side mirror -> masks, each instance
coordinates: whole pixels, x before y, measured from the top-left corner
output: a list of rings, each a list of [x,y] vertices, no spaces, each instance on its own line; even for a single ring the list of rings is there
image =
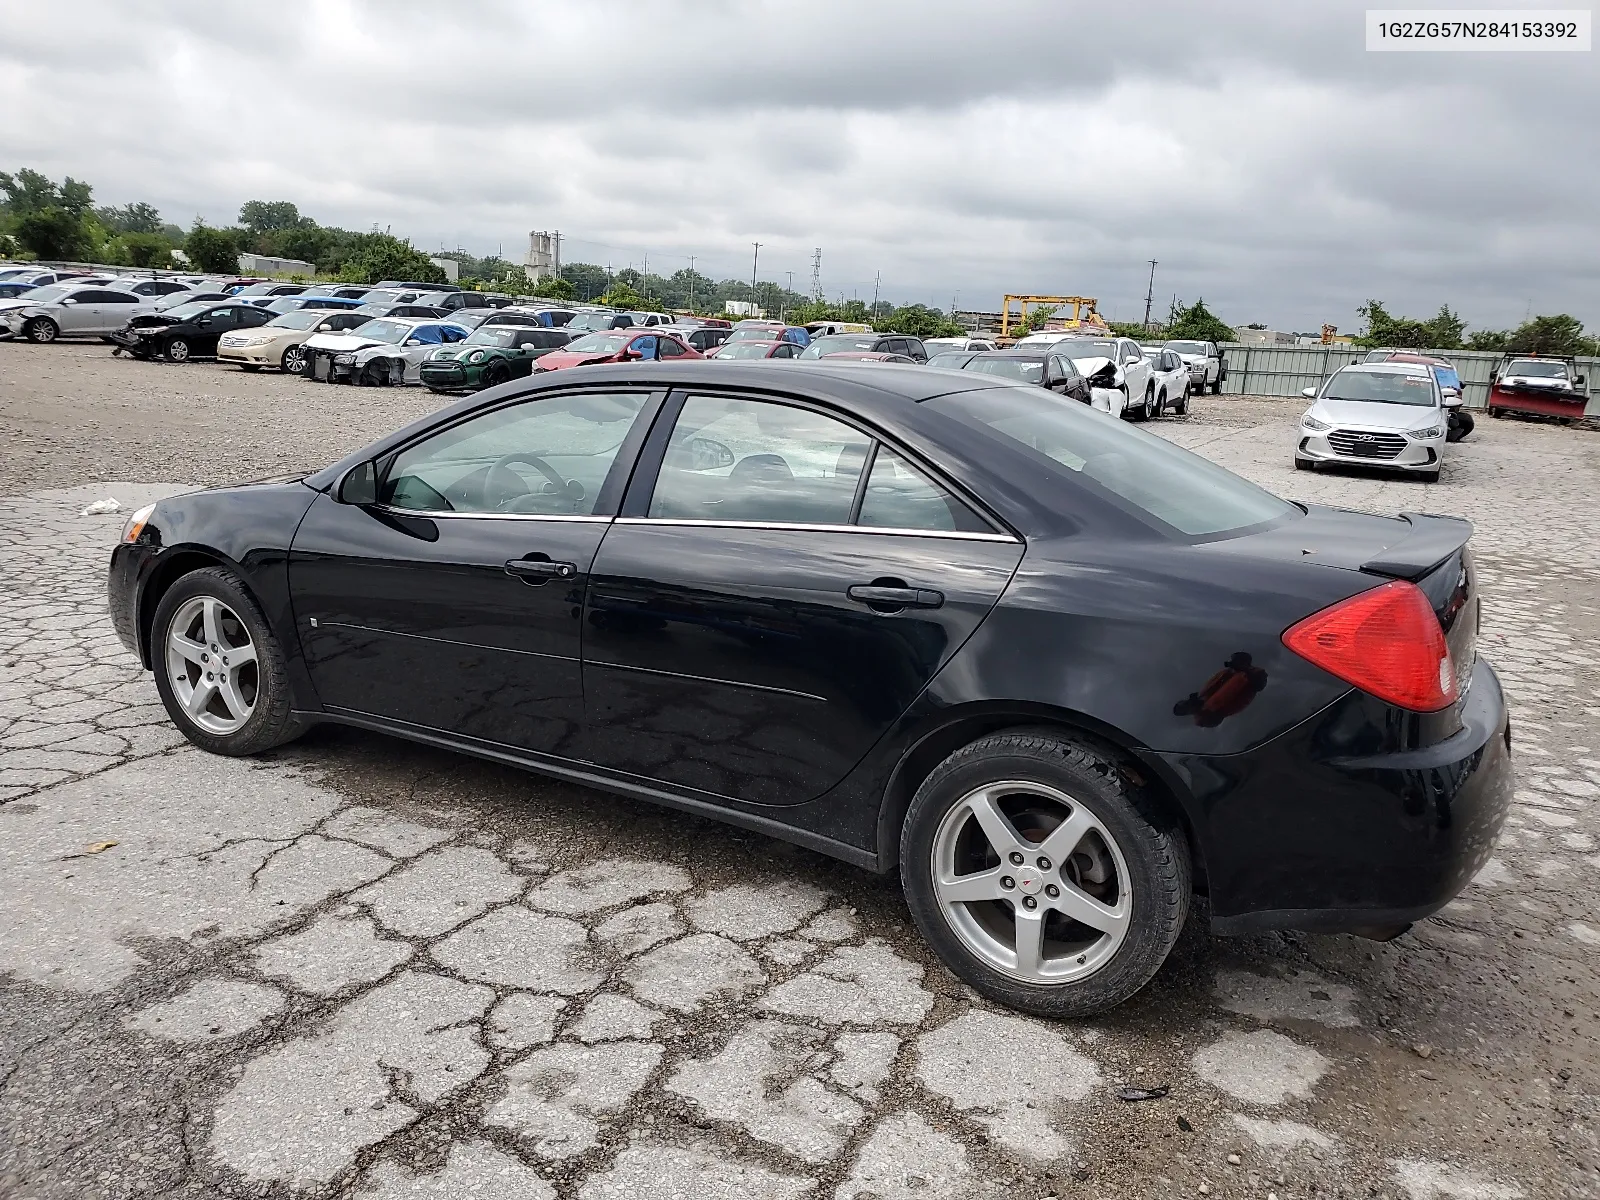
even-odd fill
[[[718,440],[697,436],[687,440],[681,449],[686,459],[686,469],[698,471],[718,469],[734,465],[734,456],[730,448]]]
[[[619,356],[619,361],[640,361],[644,357],[642,351],[637,350],[630,347],[623,350]]]
[[[367,461],[351,469],[343,478],[339,486],[336,498],[341,503],[360,506],[373,505],[377,503],[377,479],[375,462]]]
[[[1449,409],[1457,409],[1462,407],[1465,402],[1459,393],[1453,392],[1444,393],[1443,406]]]
[[[69,297],[63,298],[62,305],[75,305],[80,302],[74,297]]]
[[[1317,395],[1317,389],[1314,387],[1308,387],[1303,389],[1301,394],[1308,399],[1315,399]]]
[[[408,347],[422,345],[423,343],[420,338],[410,338],[403,344]]]

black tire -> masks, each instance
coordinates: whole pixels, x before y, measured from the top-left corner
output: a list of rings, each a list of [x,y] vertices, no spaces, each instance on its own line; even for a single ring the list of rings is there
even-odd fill
[[[162,355],[168,362],[177,364],[186,363],[190,359],[191,349],[186,339],[178,337],[167,340],[162,349]]]
[[[1192,385],[1186,385],[1183,395],[1175,410],[1180,415],[1187,416],[1189,412],[1190,400],[1192,392]]]
[[[1475,420],[1472,414],[1464,410],[1458,410],[1456,426],[1456,436],[1453,440],[1460,441],[1471,435],[1475,429]]]
[[[1316,462],[1313,460],[1296,457],[1295,462],[1295,466],[1296,470],[1313,471],[1316,469]]]
[[[286,374],[298,375],[303,376],[307,374],[309,360],[302,345],[291,345],[285,349],[280,360],[280,369]]]
[[[1428,484],[1436,483],[1440,480],[1441,471],[1438,467],[1430,471],[1422,472],[1418,472],[1416,477]]]
[[[1022,730],[990,734],[952,753],[924,779],[912,802],[900,835],[900,870],[908,906],[919,928],[946,966],[985,997],[1025,1012],[1055,1018],[1091,1016],[1122,1003],[1151,980],[1167,957],[1185,923],[1192,891],[1189,847],[1180,827],[1133,773],[1096,745],[1053,730]],[[1020,980],[979,958],[948,922],[934,893],[932,858],[936,833],[946,814],[976,789],[1001,781],[1031,782],[1062,791],[1090,812],[1114,837],[1127,866],[1131,913],[1126,937],[1101,967],[1079,980],[1050,984]]]
[[[1167,406],[1168,398],[1164,388],[1157,397],[1153,415],[1158,418],[1163,415]]]
[[[221,566],[202,569],[180,577],[163,595],[152,622],[152,659],[158,694],[175,724],[193,744],[211,753],[233,757],[256,754],[291,741],[305,731],[306,724],[292,713],[292,695],[282,648],[259,607],[235,573]],[[256,650],[254,707],[248,718],[238,730],[223,734],[210,732],[197,725],[177,698],[167,663],[166,650],[173,620],[186,603],[198,597],[213,597],[228,607],[246,630]]]
[[[505,363],[497,360],[491,363],[485,368],[482,379],[482,388],[485,389],[494,387],[509,381],[511,377],[509,369]]]
[[[53,342],[60,336],[60,328],[55,321],[47,317],[36,317],[28,321],[24,327],[24,336],[30,341],[37,344],[48,344]]]
[[[1212,395],[1220,395],[1223,381],[1219,378],[1210,385],[1210,391]]]
[[[247,363],[240,363],[239,365],[243,371],[251,373],[257,372],[261,370],[261,364]]]

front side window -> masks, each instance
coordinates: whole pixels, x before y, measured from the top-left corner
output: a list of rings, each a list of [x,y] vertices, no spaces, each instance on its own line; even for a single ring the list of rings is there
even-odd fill
[[[1140,512],[1185,536],[1208,537],[1301,514],[1298,508],[1201,457],[1099,413],[1064,396],[1023,387],[999,387],[932,398],[922,403],[1009,444],[1014,450],[1048,466],[1066,478],[1091,482]]]
[[[644,403],[645,393],[583,394],[524,402],[478,416],[430,437],[396,454],[385,473],[379,502],[397,509],[427,513],[488,513],[559,516],[590,515],[622,443]]]

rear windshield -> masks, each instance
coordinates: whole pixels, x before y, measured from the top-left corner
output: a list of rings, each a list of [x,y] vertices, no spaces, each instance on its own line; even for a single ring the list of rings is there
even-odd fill
[[[856,351],[872,352],[878,340],[875,335],[833,335],[814,339],[798,357],[805,359],[817,359],[827,354]]]
[[[312,328],[329,315],[326,311],[310,310],[302,310],[286,313],[268,322],[267,326],[277,328],[285,328],[297,330],[306,330]]]
[[[1039,383],[1043,377],[1043,359],[1036,360],[995,356],[978,356],[967,363],[965,369],[971,372],[994,375],[1029,383]]]
[[[950,394],[925,401],[926,406],[990,431],[1070,478],[1089,480],[1164,525],[1192,538],[1214,536],[1297,515],[1300,509],[1203,458],[1073,400],[1034,387],[1016,386]]]

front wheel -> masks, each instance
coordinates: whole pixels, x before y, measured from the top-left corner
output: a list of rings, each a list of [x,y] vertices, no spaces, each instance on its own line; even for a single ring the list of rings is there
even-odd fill
[[[1192,385],[1186,385],[1181,399],[1175,409],[1178,415],[1188,416],[1190,399],[1192,392]]]
[[[948,756],[917,789],[902,831],[900,853],[903,884],[913,918],[940,958],[960,978],[993,1000],[1030,1013],[1056,1018],[1092,1015],[1121,1003],[1152,979],[1174,945],[1186,919],[1191,889],[1189,850],[1184,836],[1153,796],[1104,751],[1066,734],[1043,729],[989,734]]]
[[[505,363],[500,361],[490,362],[483,372],[481,388],[486,389],[508,382],[511,378],[509,369]]]
[[[304,730],[303,722],[293,714],[288,676],[282,649],[261,611],[237,575],[224,567],[211,567],[183,576],[163,595],[154,617],[152,654],[158,693],[174,723],[192,743],[212,753],[234,756],[254,754],[294,739]]]
[[[305,375],[307,371],[307,354],[302,345],[291,345],[285,349],[280,361],[281,370],[286,374]]]
[[[1222,387],[1222,380],[1219,378],[1211,383],[1210,388],[1211,395],[1220,395]]]
[[[47,317],[37,317],[28,321],[24,327],[24,333],[28,340],[37,344],[47,344],[53,342],[59,337],[60,329],[56,322]]]
[[[191,351],[189,344],[184,338],[172,338],[164,346],[163,353],[166,360],[172,363],[182,363],[188,361]]]

